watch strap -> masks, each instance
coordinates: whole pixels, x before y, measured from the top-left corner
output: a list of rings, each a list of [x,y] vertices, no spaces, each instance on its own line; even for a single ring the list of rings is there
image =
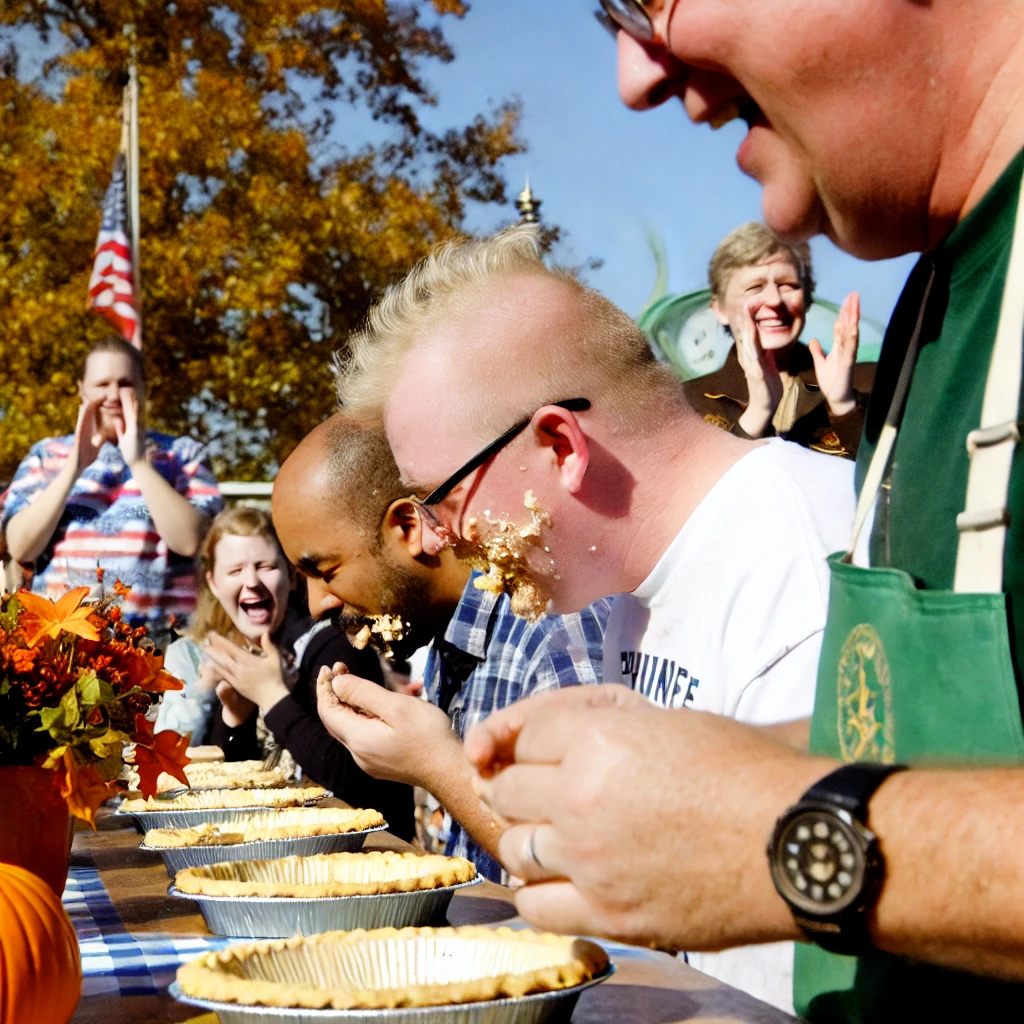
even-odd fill
[[[905,765],[890,765],[867,762],[858,762],[844,765],[819,780],[804,793],[801,801],[814,801],[833,804],[845,810],[862,823],[866,823],[868,805],[872,796],[887,778],[893,774],[906,769]]]

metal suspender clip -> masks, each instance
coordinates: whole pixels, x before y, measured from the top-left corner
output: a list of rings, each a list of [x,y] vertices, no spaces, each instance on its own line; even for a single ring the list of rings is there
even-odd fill
[[[1007,422],[973,430],[968,433],[966,440],[967,451],[972,458],[979,449],[985,449],[1009,442],[1015,445],[1021,438],[1018,422],[1008,421]],[[1009,510],[1004,506],[992,509],[960,512],[955,521],[959,532],[980,531],[1002,526],[1008,526],[1010,522]]]
[[[973,456],[977,448],[986,448],[1009,441],[1016,443],[1020,441],[1021,436],[1018,423],[1011,421],[992,426],[973,430],[967,434],[966,443],[968,453]]]
[[[1004,507],[997,509],[985,510],[977,512],[960,512],[956,518],[956,524],[959,532],[974,531],[980,531],[1000,526],[1008,526],[1010,522],[1010,514],[1008,509]]]

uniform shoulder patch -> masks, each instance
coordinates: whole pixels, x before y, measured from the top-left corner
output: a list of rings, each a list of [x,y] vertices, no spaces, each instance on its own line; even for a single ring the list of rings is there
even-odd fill
[[[723,416],[713,413],[707,413],[702,417],[705,421],[714,425],[724,430],[728,431],[732,431],[732,424]]]

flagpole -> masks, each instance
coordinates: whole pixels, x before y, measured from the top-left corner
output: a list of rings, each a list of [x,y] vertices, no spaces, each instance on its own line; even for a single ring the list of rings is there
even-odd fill
[[[128,130],[128,183],[132,246],[132,262],[136,312],[137,317],[136,346],[142,349],[142,332],[143,326],[140,275],[140,214],[139,191],[139,137],[138,104],[139,92],[136,59],[136,50],[133,43],[131,64],[129,69],[127,126]]]

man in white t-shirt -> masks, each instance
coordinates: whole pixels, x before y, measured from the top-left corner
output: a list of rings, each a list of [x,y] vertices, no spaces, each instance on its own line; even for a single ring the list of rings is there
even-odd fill
[[[491,567],[481,583],[510,591],[514,608],[527,616],[581,609],[599,597],[617,594],[605,643],[606,679],[625,682],[661,705],[705,710],[762,725],[806,718],[812,707],[818,648],[828,602],[826,556],[844,545],[852,522],[852,465],[781,441],[746,441],[707,423],[688,406],[677,379],[652,356],[646,337],[626,314],[575,279],[544,266],[532,231],[515,227],[491,239],[447,245],[419,267],[372,312],[365,332],[352,340],[352,358],[338,373],[339,398],[352,414],[383,419],[404,482],[422,503],[425,549],[439,551],[447,544]],[[699,966],[780,1005],[790,1006],[791,945],[705,956]],[[529,860],[542,865],[546,825],[529,832]]]
[[[812,452],[791,442],[771,440],[740,458],[706,494],[646,579],[633,592],[615,597],[604,641],[604,678],[628,685],[659,706],[707,711],[751,724],[766,725],[809,717],[813,709],[814,683],[827,607],[829,574],[825,556],[842,548],[848,539],[853,513],[852,462]],[[707,953],[689,953],[687,959],[695,968],[792,1012],[792,943],[779,943]]]
[[[645,580],[632,593],[616,596],[604,640],[604,680],[624,683],[660,706],[710,711],[753,724],[771,724],[810,716],[813,703],[813,686],[828,597],[827,555],[840,549],[848,538],[853,513],[852,462],[816,454],[789,442],[774,440],[758,446],[732,465],[703,498]]]

